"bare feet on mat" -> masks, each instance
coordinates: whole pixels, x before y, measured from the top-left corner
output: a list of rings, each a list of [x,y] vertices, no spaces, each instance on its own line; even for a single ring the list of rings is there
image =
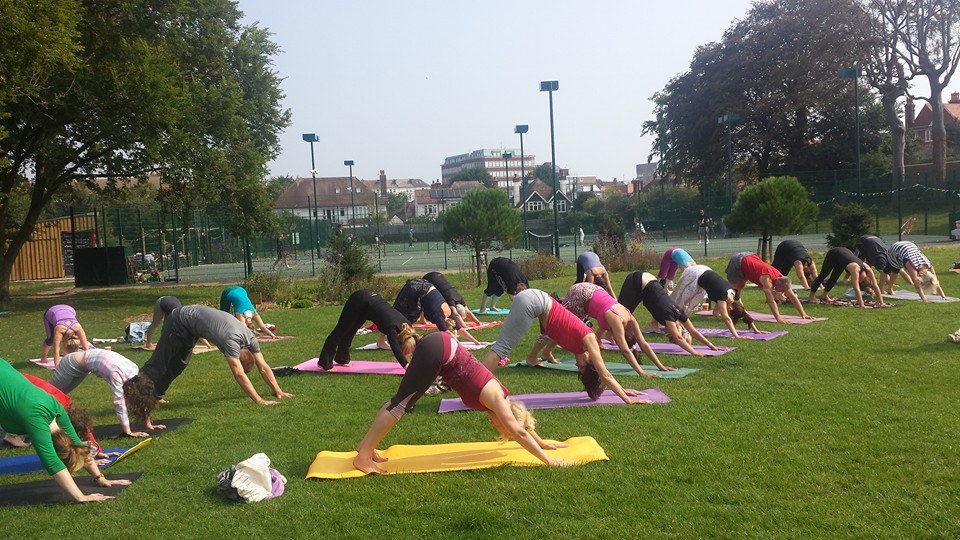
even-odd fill
[[[366,474],[386,474],[386,471],[375,464],[372,456],[364,457],[358,456],[352,461],[355,468]]]

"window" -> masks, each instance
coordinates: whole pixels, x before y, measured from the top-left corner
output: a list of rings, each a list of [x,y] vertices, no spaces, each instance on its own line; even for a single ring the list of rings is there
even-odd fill
[[[928,128],[924,130],[924,141],[927,142],[932,142],[932,128]]]
[[[561,213],[565,213],[567,210],[567,201],[564,199],[559,199],[556,201],[557,211]]]
[[[544,209],[544,205],[543,201],[538,200],[528,201],[528,211],[540,211]]]
[[[344,208],[340,208],[339,211],[339,215],[342,217],[346,216],[345,215],[345,210]]]

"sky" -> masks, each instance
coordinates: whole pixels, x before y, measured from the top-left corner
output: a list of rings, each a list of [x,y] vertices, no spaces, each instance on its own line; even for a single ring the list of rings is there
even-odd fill
[[[246,23],[269,29],[282,52],[274,59],[292,121],[281,136],[282,152],[268,165],[271,175],[311,176],[310,149],[301,134],[316,133],[320,141],[314,144],[317,176],[348,176],[344,160],[354,160],[353,174],[361,179],[375,179],[383,169],[389,178],[419,178],[429,183],[440,178],[443,158],[483,148],[519,148],[519,136],[513,133],[515,124],[530,125],[524,140],[524,153],[535,155],[537,163],[550,162],[549,102],[547,93],[539,93],[539,81],[558,80],[559,88],[554,94],[556,164],[578,176],[595,176],[603,180],[634,178],[636,164],[647,162],[653,138],[641,135],[643,122],[654,118],[651,97],[677,75],[687,70],[697,46],[721,39],[724,31],[747,13],[751,0],[675,0],[666,2],[541,0],[468,2],[455,0],[356,1],[238,0]]]

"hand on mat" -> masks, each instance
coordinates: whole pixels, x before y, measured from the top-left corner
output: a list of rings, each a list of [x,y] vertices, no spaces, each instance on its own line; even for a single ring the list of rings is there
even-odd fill
[[[82,503],[87,502],[100,502],[111,499],[115,497],[105,495],[98,493],[94,493],[89,495],[84,495],[77,501]]]
[[[146,422],[146,427],[147,429],[152,431],[157,430],[161,430],[166,429],[166,426],[162,424],[151,424],[150,422]]]
[[[555,443],[545,442],[541,446],[542,449],[547,450],[553,450],[561,448],[565,448],[569,446],[568,444],[564,443]]]
[[[105,477],[101,477],[98,482],[99,485],[103,487],[122,486],[126,486],[131,484],[131,481],[127,479],[110,480]]]
[[[142,438],[150,437],[149,436],[149,434],[145,432],[134,432],[130,431],[132,432],[126,432],[125,435],[129,437]]]
[[[576,465],[576,463],[571,461],[567,461],[562,459],[550,459],[549,464],[550,466],[561,467],[571,467]]]
[[[661,378],[660,374],[652,373],[644,370],[640,372],[640,375],[647,378]]]
[[[156,346],[157,345],[151,344],[144,344],[142,348],[145,350],[155,350]]]

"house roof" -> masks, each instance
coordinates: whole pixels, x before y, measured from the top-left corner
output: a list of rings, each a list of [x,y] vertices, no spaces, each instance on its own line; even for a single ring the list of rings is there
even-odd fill
[[[345,177],[316,178],[316,195],[318,200],[317,207],[342,207],[351,205],[350,178]],[[308,204],[308,200],[313,201],[314,183],[312,178],[299,178],[277,198],[275,207],[279,209],[305,208]],[[353,182],[354,192],[353,202],[357,205],[365,205],[375,202],[374,192],[361,180],[354,178]]]
[[[913,130],[924,129],[932,125],[933,121],[933,113],[931,104],[926,103],[917,116],[912,125]],[[943,104],[943,110],[944,120],[949,122],[951,118],[954,122],[960,122],[960,103],[948,102]]]
[[[527,200],[530,200],[534,193],[546,202],[552,201],[554,192],[553,187],[538,179],[537,179],[526,186]],[[569,201],[569,197],[562,191],[558,191],[558,196]]]

